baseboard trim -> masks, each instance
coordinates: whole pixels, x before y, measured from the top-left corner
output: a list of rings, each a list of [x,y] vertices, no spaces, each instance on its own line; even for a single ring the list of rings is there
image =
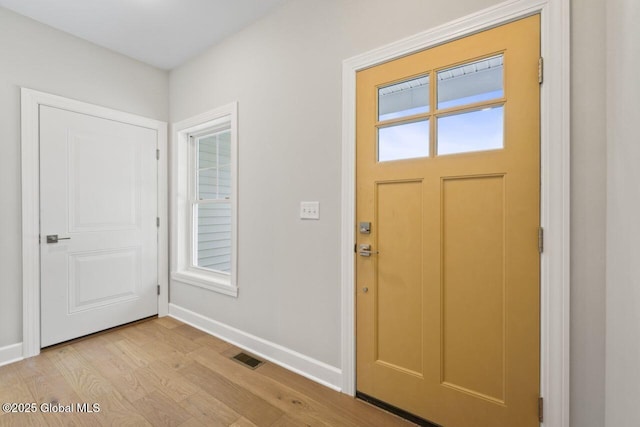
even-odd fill
[[[23,359],[23,348],[22,343],[15,344],[3,347],[0,347],[0,366],[6,365],[12,363],[19,361]]]
[[[237,329],[174,304],[169,304],[169,316],[192,326],[209,334],[217,337],[247,351],[334,390],[341,391],[342,377],[341,369],[332,366],[285,347]]]

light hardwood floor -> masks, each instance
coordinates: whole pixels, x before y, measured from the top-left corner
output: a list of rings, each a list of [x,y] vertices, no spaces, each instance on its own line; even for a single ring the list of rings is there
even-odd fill
[[[412,424],[362,402],[331,390],[269,362],[253,371],[230,359],[240,349],[171,318],[165,317],[139,323],[45,350],[38,356],[0,368],[0,402],[36,403],[38,411],[34,413],[0,413],[0,426],[200,426],[231,426],[238,427],[261,426],[370,426],[375,427],[408,426]],[[73,405],[74,413],[42,413],[42,404],[45,409]],[[78,412],[77,403],[99,404],[100,412]]]

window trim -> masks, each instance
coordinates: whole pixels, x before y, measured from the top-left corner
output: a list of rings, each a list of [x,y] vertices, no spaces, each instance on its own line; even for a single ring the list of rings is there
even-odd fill
[[[238,187],[238,168],[237,119],[238,103],[234,102],[182,121],[172,124],[172,162],[171,207],[172,224],[171,233],[171,280],[181,283],[191,285],[234,297],[238,295],[237,273]],[[231,273],[218,272],[197,267],[193,264],[195,243],[193,228],[192,199],[192,176],[196,166],[193,160],[191,136],[196,137],[209,130],[214,130],[223,126],[228,126],[230,130],[231,154],[231,246]]]

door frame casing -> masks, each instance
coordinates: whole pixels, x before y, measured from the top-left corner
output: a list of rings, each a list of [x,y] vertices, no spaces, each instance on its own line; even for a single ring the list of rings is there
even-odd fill
[[[157,197],[158,214],[160,221],[158,232],[158,263],[157,268],[160,291],[158,298],[158,316],[168,315],[168,216],[167,123],[112,109],[22,87],[21,92],[21,155],[22,177],[22,245],[23,299],[23,333],[22,352],[24,358],[38,355],[40,351],[40,196],[39,107],[43,105],[151,129],[157,131],[157,147],[160,151],[157,174],[158,178]]]
[[[541,338],[540,394],[544,399],[544,426],[569,427],[570,265],[570,29],[570,0],[511,0],[416,35],[348,59],[343,62],[343,104],[342,155],[341,282],[342,338],[341,342],[342,392],[354,396],[356,391],[355,290],[355,260],[353,249],[355,241],[355,211],[356,73],[361,70],[469,35],[535,14],[541,14],[541,55],[544,59],[544,80],[541,86],[541,225],[544,230],[544,250],[541,256],[540,328]]]

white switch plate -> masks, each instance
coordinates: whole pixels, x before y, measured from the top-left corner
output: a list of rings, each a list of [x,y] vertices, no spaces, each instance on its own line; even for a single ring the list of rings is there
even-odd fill
[[[312,219],[317,220],[320,218],[319,205],[319,201],[304,201],[300,203],[300,219]]]

